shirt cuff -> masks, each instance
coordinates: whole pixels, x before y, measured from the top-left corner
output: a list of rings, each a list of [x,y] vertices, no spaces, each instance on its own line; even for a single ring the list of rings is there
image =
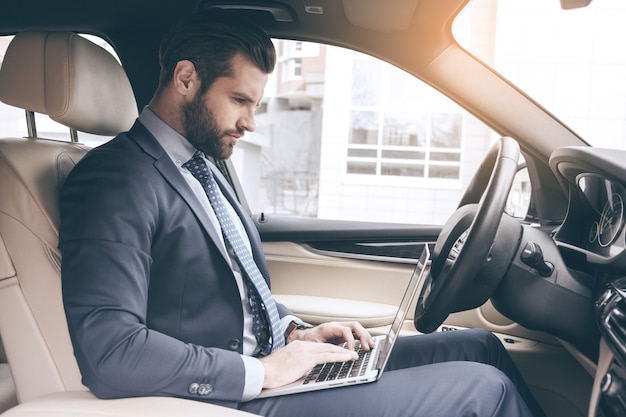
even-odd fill
[[[246,402],[252,400],[258,396],[263,388],[264,374],[264,366],[259,359],[249,356],[241,355],[244,364],[245,372],[245,376],[244,387],[241,401]]]

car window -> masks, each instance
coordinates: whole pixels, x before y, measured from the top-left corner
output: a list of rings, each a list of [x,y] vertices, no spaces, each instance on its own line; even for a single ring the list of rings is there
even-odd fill
[[[232,159],[253,213],[279,214],[341,220],[433,224],[443,224],[456,208],[462,192],[489,147],[497,137],[491,130],[445,96],[406,72],[375,58],[349,50],[320,44],[276,39],[278,62],[265,90],[266,95],[256,114],[257,130],[240,141]]]
[[[26,137],[28,134],[26,120],[26,115],[24,110],[0,102],[0,136],[5,137]],[[66,141],[70,141],[71,139],[69,128],[51,119],[46,115],[35,113],[35,121],[38,137]],[[111,137],[94,135],[81,132],[77,132],[79,141],[90,146],[96,146],[111,139]],[[108,42],[97,36],[85,34],[80,35],[99,45],[108,51],[119,60],[114,50]],[[0,36],[0,64],[13,37],[14,36]]]
[[[453,29],[455,36],[460,44],[522,89],[593,146],[626,149],[626,49],[618,47],[616,40],[626,39],[626,3],[622,0],[594,0],[586,7],[562,11],[559,0],[472,0],[455,21]]]

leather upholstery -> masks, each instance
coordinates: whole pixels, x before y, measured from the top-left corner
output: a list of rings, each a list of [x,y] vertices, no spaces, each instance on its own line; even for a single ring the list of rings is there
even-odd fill
[[[90,392],[65,392],[41,397],[14,408],[3,414],[2,417],[169,417],[173,416],[196,417],[252,417],[256,415],[234,409],[196,401],[165,397],[143,397],[106,400],[97,400]]]
[[[16,391],[9,365],[8,365],[1,338],[0,339],[0,413],[16,405],[17,404]]]
[[[0,141],[0,239],[0,304],[0,332],[3,336],[7,357],[12,368],[19,401],[25,401],[48,393],[70,389],[83,389],[70,342],[61,298],[60,255],[56,245],[59,213],[56,203],[61,182],[71,167],[88,149],[80,145],[34,139],[7,138]]]

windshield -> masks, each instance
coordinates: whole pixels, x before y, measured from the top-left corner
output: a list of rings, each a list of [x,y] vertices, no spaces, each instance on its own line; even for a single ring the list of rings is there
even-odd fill
[[[626,44],[626,2],[622,0],[593,0],[589,6],[580,9],[562,10],[559,0],[472,0],[456,20],[453,28],[455,37],[461,45],[520,88],[593,146],[626,149]]]

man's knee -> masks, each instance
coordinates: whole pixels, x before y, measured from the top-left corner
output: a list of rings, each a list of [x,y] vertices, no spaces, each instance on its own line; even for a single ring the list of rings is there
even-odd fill
[[[490,365],[476,364],[475,369],[473,369],[472,376],[475,392],[481,399],[477,415],[502,416],[512,417],[513,416],[529,416],[530,414],[524,402],[512,381],[500,370]]]
[[[494,346],[502,346],[500,340],[490,331],[483,329],[476,328],[478,329],[471,329],[466,331],[472,334],[475,339],[489,346],[493,345]]]
[[[480,356],[472,359],[477,361],[494,365],[501,359],[502,355],[506,355],[506,350],[499,338],[489,331],[482,329],[471,329],[473,330],[468,330],[474,343],[473,345],[476,350],[475,354]],[[484,355],[483,359],[479,358]]]
[[[473,384],[476,384],[478,389],[482,392],[491,393],[495,396],[505,393],[510,390],[515,390],[514,386],[508,377],[500,370],[490,365],[476,363],[472,370],[472,374]]]

